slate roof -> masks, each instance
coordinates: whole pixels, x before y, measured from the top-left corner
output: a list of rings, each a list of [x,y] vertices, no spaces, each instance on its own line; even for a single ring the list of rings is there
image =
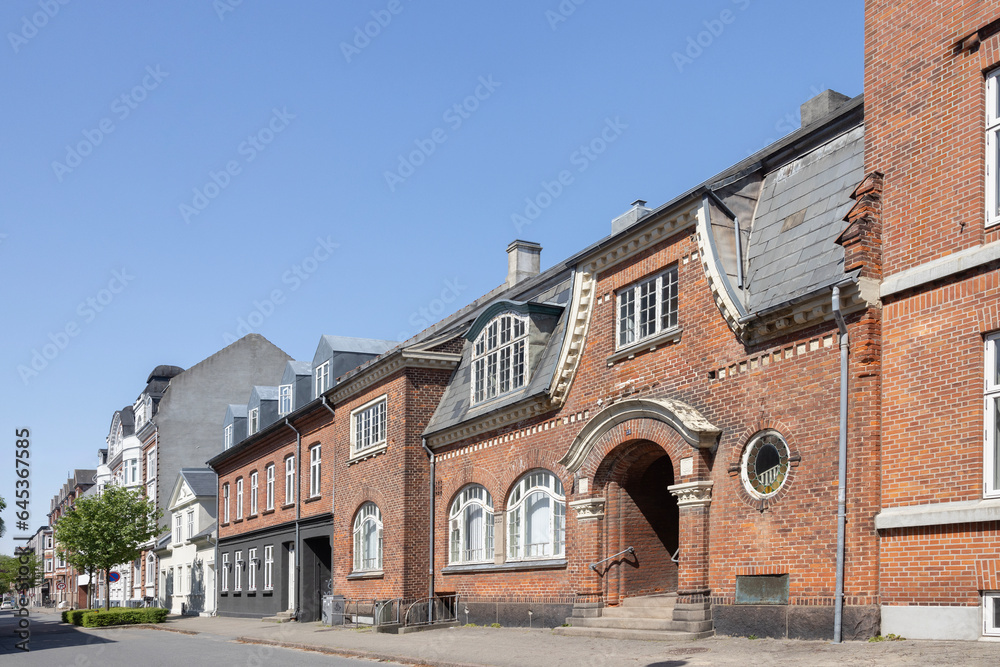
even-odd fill
[[[216,474],[212,469],[206,468],[184,468],[179,471],[179,475],[184,478],[186,483],[196,497],[211,496],[217,496],[218,479]]]
[[[844,218],[853,205],[850,195],[864,177],[864,128],[859,126],[765,176],[751,230],[749,246],[747,250],[746,307],[752,315],[792,301],[796,297],[829,287],[844,279],[844,251],[835,241],[845,228]]]
[[[270,400],[277,401],[278,399],[278,386],[254,386],[251,393],[250,404],[254,399],[254,395],[260,401]]]
[[[233,418],[246,418],[248,414],[248,409],[246,404],[229,404],[228,409],[227,420],[230,413]]]
[[[189,537],[189,541],[194,541],[202,538],[211,536],[215,533],[217,526],[217,521],[212,521],[209,526],[201,531],[190,538]]]

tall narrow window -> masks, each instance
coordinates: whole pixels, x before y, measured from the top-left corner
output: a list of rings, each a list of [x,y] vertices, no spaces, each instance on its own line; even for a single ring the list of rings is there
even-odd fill
[[[230,487],[228,483],[223,484],[223,523],[229,523],[230,519]]]
[[[321,483],[321,445],[315,445],[310,450],[310,496],[315,497],[320,495]]]
[[[259,408],[252,408],[248,414],[248,436],[257,433],[259,429]]]
[[[528,328],[527,317],[511,313],[504,313],[493,320],[485,327],[476,338],[473,348],[472,368],[473,372],[473,403],[486,401],[524,386],[527,381],[528,351]]]
[[[382,446],[386,444],[386,411],[387,399],[383,396],[359,408],[352,412],[351,433],[352,453],[356,454]]]
[[[315,368],[314,377],[315,397],[318,398],[330,387],[330,380],[329,376],[330,368],[330,362],[326,361]]]
[[[229,554],[225,552],[222,556],[221,585],[220,589],[224,592],[229,591],[229,573],[230,569]]]
[[[512,491],[507,502],[508,560],[516,560],[561,557],[565,549],[565,498],[560,480],[549,471],[537,470],[522,477]]]
[[[193,509],[189,509],[186,514],[187,524],[187,529],[186,534],[189,541],[194,535],[194,519],[195,513]]]
[[[177,544],[182,541],[182,517],[180,513],[174,515],[174,543]]]
[[[471,485],[466,487],[455,497],[449,513],[450,525],[450,563],[467,563],[492,561],[494,556],[493,537],[493,509],[492,498],[485,488],[479,485]]]
[[[290,455],[285,461],[285,505],[295,503],[296,494],[295,487],[295,457]]]
[[[238,478],[236,481],[236,520],[241,520],[243,517],[243,478]]]
[[[1000,224],[1000,70],[996,70],[986,80],[986,189],[986,225]]]
[[[234,591],[242,591],[242,572],[244,565],[242,554],[242,550],[237,550],[235,553],[234,586]]]
[[[668,331],[677,327],[678,321],[678,266],[674,265],[661,274],[617,291],[617,346],[621,348]]]
[[[274,496],[275,474],[275,468],[274,464],[269,464],[266,469],[266,510],[274,510]]]
[[[264,590],[273,590],[273,545],[265,545],[264,548],[263,586]]]
[[[984,496],[989,497],[1000,497],[1000,348],[1000,333],[994,333],[986,338],[985,347],[984,418]]]
[[[250,480],[250,515],[256,515],[258,512],[258,484],[259,480],[258,473],[255,471],[251,473]]]
[[[256,591],[256,572],[258,564],[257,553],[257,548],[250,548],[248,552],[249,563],[248,568],[248,575],[247,580],[248,590],[252,591]]]
[[[233,424],[227,424],[224,429],[224,449],[228,449],[232,447],[233,443]]]
[[[156,479],[156,451],[154,447],[147,453],[146,462],[146,482]]]
[[[373,502],[366,502],[359,509],[355,517],[353,534],[354,542],[354,571],[377,571],[382,569],[382,520],[379,508]]]
[[[155,581],[156,565],[156,559],[153,553],[148,553],[146,561],[146,566],[145,583],[147,587],[152,587]]]
[[[291,383],[286,385],[280,385],[279,388],[278,402],[279,414],[284,415],[290,413],[292,410],[292,387]]]

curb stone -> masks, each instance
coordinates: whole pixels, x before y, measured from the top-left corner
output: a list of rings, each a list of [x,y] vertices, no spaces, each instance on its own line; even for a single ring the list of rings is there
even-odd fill
[[[315,652],[343,657],[375,660],[399,663],[416,666],[445,667],[483,667],[482,665],[471,663],[466,663],[409,657],[365,651],[360,651],[316,645],[272,640],[244,636],[240,636],[233,640],[239,643],[261,645]]]

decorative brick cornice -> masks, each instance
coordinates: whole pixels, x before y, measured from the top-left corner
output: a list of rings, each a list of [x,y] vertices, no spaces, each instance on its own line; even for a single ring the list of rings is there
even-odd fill
[[[552,406],[547,396],[539,396],[508,408],[504,408],[493,413],[470,419],[451,429],[427,437],[427,445],[434,448],[443,446],[498,429],[511,424],[529,419],[552,410]]]
[[[404,349],[377,362],[367,369],[335,388],[330,396],[335,405],[340,403],[351,396],[372,386],[404,368],[418,368],[452,370],[458,365],[461,359],[461,354],[410,350]]]
[[[594,520],[603,518],[605,509],[606,499],[602,497],[595,497],[569,502],[569,506],[575,510],[578,521]]]
[[[881,227],[883,175],[876,171],[868,174],[852,193],[851,197],[856,203],[844,218],[849,224],[835,241],[844,248],[844,272],[860,271],[859,275],[864,278],[880,279],[882,275]]]
[[[711,503],[712,488],[714,483],[710,480],[701,480],[697,481],[668,486],[667,490],[677,498],[677,503],[679,508],[692,507],[708,507]]]

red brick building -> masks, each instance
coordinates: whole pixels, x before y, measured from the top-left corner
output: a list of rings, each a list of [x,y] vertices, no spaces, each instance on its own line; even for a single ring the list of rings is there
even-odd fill
[[[1000,443],[997,414],[1000,383],[996,335],[1000,330],[1000,233],[998,200],[1000,95],[996,77],[1000,63],[1000,8],[997,3],[959,0],[950,3],[867,0],[866,5],[866,172],[879,174],[883,262],[882,445],[881,506],[877,521],[880,540],[880,595],[883,630],[917,638],[975,638],[1000,635]]]

